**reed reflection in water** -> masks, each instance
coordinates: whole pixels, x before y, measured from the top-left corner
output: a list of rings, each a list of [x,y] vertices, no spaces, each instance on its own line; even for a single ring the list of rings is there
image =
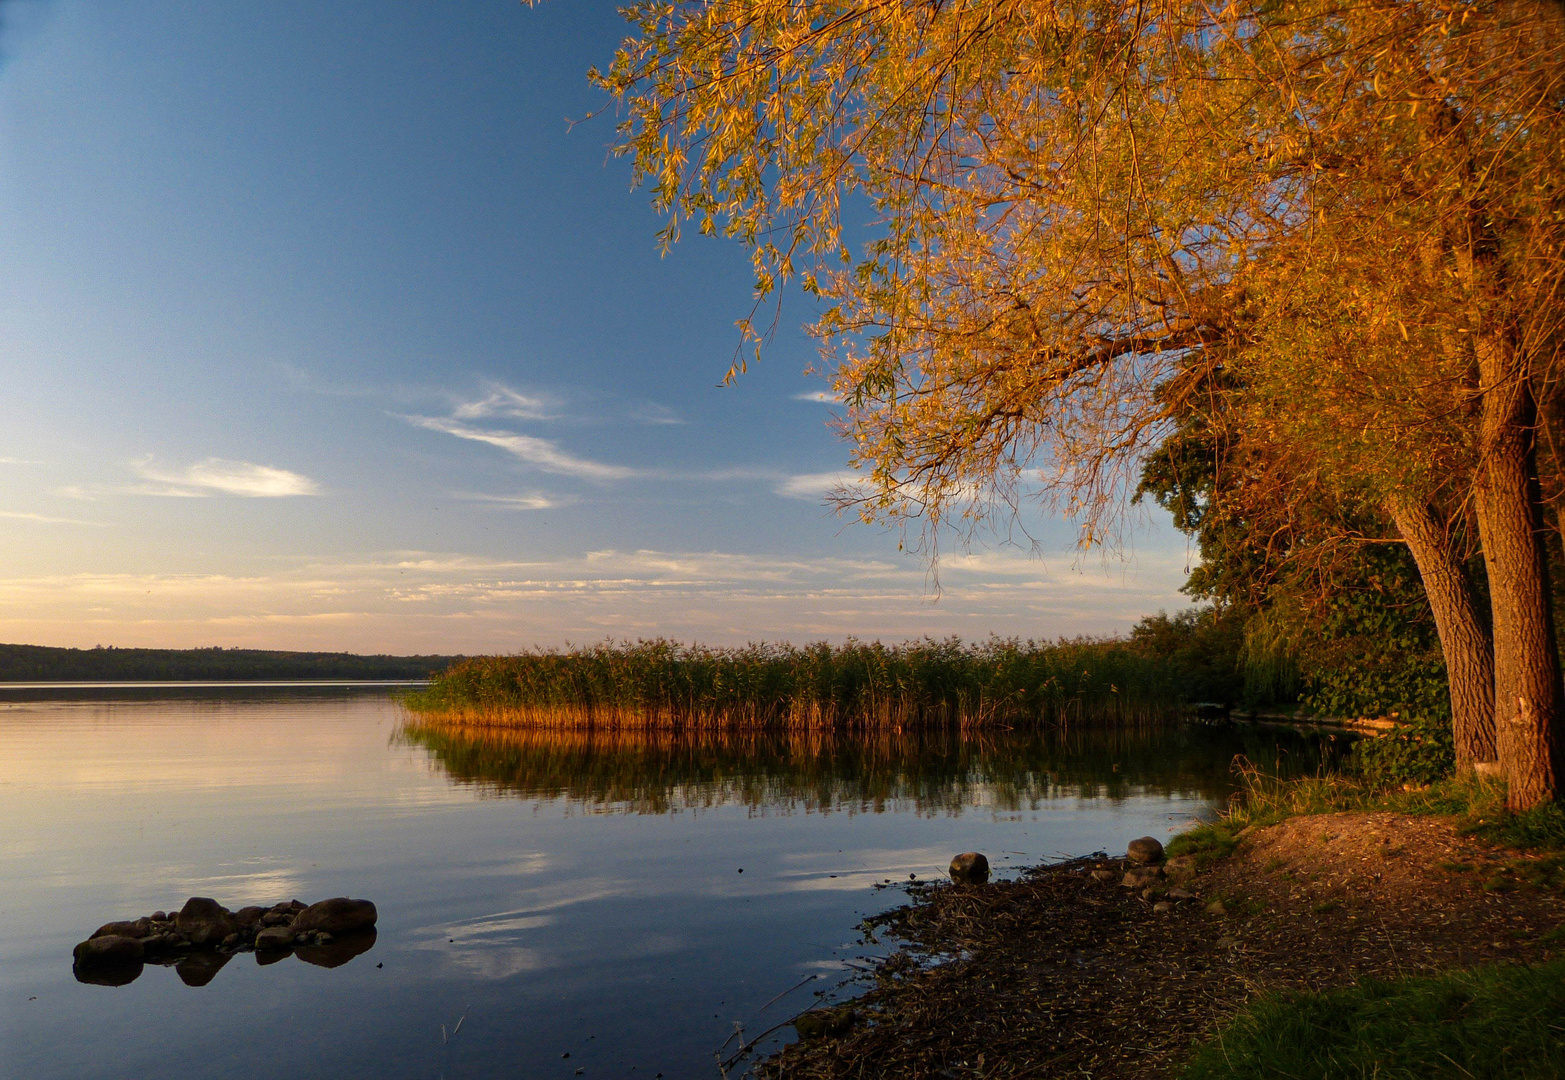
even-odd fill
[[[599,811],[650,814],[738,805],[760,812],[905,812],[951,815],[972,808],[1019,812],[1059,799],[1125,799],[1146,794],[1224,800],[1236,787],[1230,764],[1240,754],[1267,769],[1295,775],[1331,767],[1347,744],[1344,738],[1278,729],[1221,729],[1173,724],[1099,730],[1032,729],[872,731],[794,730],[629,730],[611,727],[543,730],[416,718],[405,722],[396,738],[425,750],[451,780],[497,796],[564,800]]]

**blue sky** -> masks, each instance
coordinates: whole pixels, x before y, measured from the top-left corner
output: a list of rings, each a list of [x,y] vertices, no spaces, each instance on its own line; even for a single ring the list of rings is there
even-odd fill
[[[397,651],[480,651],[658,634],[716,642],[997,634],[1047,637],[1123,629],[1145,612],[1182,607],[1187,544],[1158,518],[1137,521],[1125,560],[1073,552],[1068,522],[1033,521],[1043,552],[991,543],[944,557],[936,596],[924,561],[898,551],[898,535],[833,517],[822,496],[847,459],[819,395],[807,299],[789,296],[770,352],[735,387],[718,388],[752,299],[745,251],[725,241],[691,237],[660,258],[647,194],[629,190],[629,166],[608,156],[612,118],[567,125],[605,104],[584,79],[626,33],[610,2],[276,2],[29,2],[9,8],[0,95],[0,640],[63,645],[249,646]]]

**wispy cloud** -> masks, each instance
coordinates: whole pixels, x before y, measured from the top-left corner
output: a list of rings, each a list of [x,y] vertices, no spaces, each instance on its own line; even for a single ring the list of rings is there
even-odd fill
[[[688,423],[669,407],[654,403],[645,403],[632,410],[631,417],[637,422],[649,425],[682,425]]]
[[[841,403],[843,398],[838,394],[824,391],[801,392],[791,396],[793,400],[823,403]]]
[[[473,420],[499,417],[528,420],[543,420],[553,418],[551,403],[542,397],[524,394],[501,384],[493,383],[488,385],[489,393],[479,400],[457,404],[452,414],[456,419]]]
[[[578,457],[562,450],[554,440],[508,432],[480,429],[462,424],[452,419],[403,414],[402,419],[421,428],[497,447],[547,472],[599,481],[622,480],[638,475],[638,470]]]
[[[149,458],[134,462],[131,467],[142,478],[153,483],[130,489],[135,493],[169,497],[199,498],[219,494],[247,497],[268,498],[315,495],[319,486],[310,478],[288,470],[245,462],[216,458],[210,458],[184,468],[170,468],[157,465]]]
[[[46,464],[42,461],[5,456],[0,456],[0,465],[39,465]]]
[[[0,511],[0,518],[33,522],[43,524],[54,524],[95,527],[104,527],[104,523],[84,520],[51,516],[28,512]]]
[[[795,475],[782,478],[774,487],[775,493],[784,497],[820,501],[839,489],[856,487],[866,483],[866,478],[860,473],[850,470],[840,470],[829,472]]]
[[[494,506],[500,508],[520,510],[541,510],[558,508],[575,504],[578,500],[572,496],[563,496],[538,491],[523,493],[501,495],[455,492],[452,497],[468,501]]]
[[[1188,605],[1179,590],[1187,575],[1183,550],[1139,553],[1133,564],[1071,565],[1067,556],[1045,562],[1025,553],[1000,551],[942,561],[942,592],[936,603],[924,563],[913,557],[856,559],[762,552],[618,550],[528,560],[446,552],[384,552],[340,559],[271,561],[247,574],[77,574],[0,577],[0,639],[56,644],[236,644],[410,652],[504,651],[531,646],[659,634],[714,643],[856,637],[892,640],[931,634],[1054,636],[1125,629],[1143,614]]]

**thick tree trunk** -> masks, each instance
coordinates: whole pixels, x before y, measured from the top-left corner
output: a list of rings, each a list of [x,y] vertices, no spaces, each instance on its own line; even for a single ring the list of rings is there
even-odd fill
[[[1534,408],[1529,383],[1511,367],[1503,345],[1490,340],[1477,349],[1483,386],[1481,456],[1475,489],[1475,502],[1492,603],[1496,697],[1495,717],[1498,757],[1508,781],[1508,805],[1519,812],[1557,798],[1556,746],[1562,695],[1559,659],[1556,649],[1541,510],[1533,459]]]
[[[1481,763],[1491,763],[1497,760],[1494,704],[1495,670],[1493,646],[1468,574],[1453,548],[1448,529],[1429,505],[1393,497],[1387,505],[1396,526],[1417,563],[1436,624],[1446,665],[1458,772],[1468,772]]]

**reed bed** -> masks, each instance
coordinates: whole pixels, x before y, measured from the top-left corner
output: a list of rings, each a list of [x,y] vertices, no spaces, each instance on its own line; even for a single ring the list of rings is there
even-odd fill
[[[407,707],[418,716],[538,729],[854,729],[973,728],[987,725],[1112,726],[1155,724],[1178,715],[1182,702],[1181,679],[1171,663],[1119,639],[1064,639],[1050,643],[994,638],[975,644],[952,638],[891,645],[850,641],[843,645],[754,644],[740,648],[717,648],[656,639],[467,659],[438,674],[426,690],[405,697]]]

